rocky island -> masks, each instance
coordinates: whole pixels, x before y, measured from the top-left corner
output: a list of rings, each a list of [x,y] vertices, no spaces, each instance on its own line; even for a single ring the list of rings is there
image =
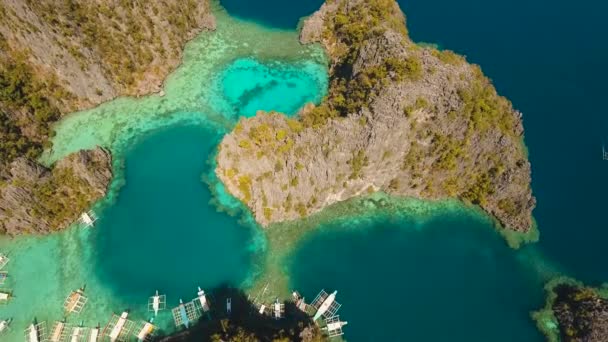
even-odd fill
[[[522,117],[504,97],[499,96],[488,78],[484,76],[478,66],[467,63],[464,58],[452,52],[417,45],[408,36],[404,16],[394,0],[329,0],[315,13],[304,21],[300,36],[301,43],[321,43],[330,58],[330,93],[319,106],[308,105],[293,119],[279,113],[258,113],[255,117],[242,119],[230,134],[226,135],[219,148],[216,172],[229,191],[252,210],[257,221],[264,226],[313,214],[334,203],[367,193],[382,191],[392,195],[434,200],[454,197],[478,206],[494,217],[508,230],[528,232],[533,224],[531,213],[535,205],[530,186],[530,166],[523,141]]]
[[[165,77],[179,64],[184,44],[203,29],[215,29],[215,20],[211,14],[208,1],[119,2],[63,1],[19,1],[1,0],[0,5],[0,234],[14,235],[27,232],[44,233],[66,227],[96,200],[104,196],[111,178],[111,158],[108,151],[100,149],[79,152],[69,156],[50,167],[38,165],[36,161],[43,149],[50,147],[51,125],[65,114],[88,108],[118,96],[128,95],[136,96],[159,91]]]
[[[548,293],[547,303],[544,309],[534,313],[533,316],[537,322],[540,330],[544,332],[549,341],[578,342],[599,342],[608,340],[608,288],[591,288],[571,279],[564,279],[559,278],[547,284],[546,289]]]

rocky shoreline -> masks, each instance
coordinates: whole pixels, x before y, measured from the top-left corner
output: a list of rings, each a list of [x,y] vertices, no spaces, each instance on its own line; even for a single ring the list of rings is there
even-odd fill
[[[558,278],[548,283],[545,288],[547,292],[547,299],[545,307],[532,315],[541,331],[546,335],[548,342],[602,342],[608,340],[608,287],[594,288],[588,287],[577,281],[567,278]]]
[[[433,200],[455,198],[477,205],[500,222],[505,229],[526,233],[534,226],[531,213],[535,205],[530,186],[530,167],[523,142],[522,114],[513,109],[510,102],[498,94],[479,68],[454,53],[416,45],[408,37],[403,14],[394,0],[339,0],[328,2],[304,22],[300,37],[302,43],[320,42],[331,59],[329,96],[317,107],[309,104],[294,120],[278,113],[258,113],[255,117],[241,120],[232,132],[224,137],[219,149],[216,173],[230,192],[252,210],[257,221],[264,226],[311,215],[334,203],[364,194],[381,191],[391,195]]]

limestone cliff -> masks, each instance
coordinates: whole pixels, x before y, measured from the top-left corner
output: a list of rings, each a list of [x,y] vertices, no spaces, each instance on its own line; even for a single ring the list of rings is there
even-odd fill
[[[318,108],[310,105],[301,111],[298,118],[291,119],[276,113],[260,113],[251,119],[242,119],[233,131],[224,138],[219,149],[216,172],[229,191],[251,208],[258,222],[263,225],[310,215],[333,203],[369,192],[382,191],[395,195],[432,199],[453,197],[478,205],[496,218],[508,229],[526,232],[532,226],[531,212],[535,205],[530,186],[530,167],[523,142],[523,129],[520,113],[513,109],[510,102],[497,94],[494,88],[478,67],[467,63],[464,58],[453,53],[416,45],[408,37],[403,14],[394,0],[334,0],[326,3],[304,23],[301,35],[302,43],[321,42],[331,59],[329,95]]]
[[[25,233],[45,233],[64,228],[76,220],[80,214],[89,208],[94,201],[104,196],[112,177],[111,168],[111,158],[108,151],[98,148],[94,150],[81,151],[68,156],[57,163],[53,169],[48,169],[22,157],[16,159],[6,168],[0,171],[0,234],[15,235]]]
[[[159,91],[164,79],[180,62],[183,45],[203,29],[212,29],[216,26],[207,0],[120,1],[68,0],[0,0],[0,233],[17,234],[21,232],[47,232],[65,227],[95,200],[103,196],[111,176],[110,157],[106,151],[98,150],[79,153],[59,162],[52,170],[33,163],[45,146],[49,148],[49,139],[52,134],[50,126],[64,114],[77,110],[84,109],[119,96],[127,95],[136,96]]]
[[[145,1],[41,0],[0,0],[0,120],[0,133],[12,132],[14,137],[4,134],[0,148],[0,164],[27,153],[31,156],[39,154],[50,134],[49,125],[63,114],[90,107],[118,96],[128,95],[137,96],[160,90],[163,80],[180,62],[183,45],[203,29],[212,29],[216,26],[207,1],[186,0]]]

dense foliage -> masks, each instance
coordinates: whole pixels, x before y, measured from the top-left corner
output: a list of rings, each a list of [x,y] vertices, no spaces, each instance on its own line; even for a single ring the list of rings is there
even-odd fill
[[[24,155],[34,159],[40,154],[43,146],[50,135],[50,124],[59,118],[60,112],[48,97],[52,95],[62,96],[65,92],[51,79],[45,83],[37,77],[26,62],[24,56],[17,54],[15,58],[8,57],[0,58],[0,165],[10,162],[15,158]],[[29,134],[24,134],[26,129]]]

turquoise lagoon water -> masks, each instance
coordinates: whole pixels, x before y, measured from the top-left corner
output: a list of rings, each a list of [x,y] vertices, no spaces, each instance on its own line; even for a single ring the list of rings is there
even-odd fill
[[[319,79],[313,76],[318,74],[318,64],[304,64],[297,67],[278,62],[271,62],[263,64],[254,59],[243,58],[235,61],[221,73],[218,84],[223,95],[223,101],[215,101],[217,111],[224,113],[231,113],[234,118],[254,116],[258,110],[269,111],[276,111],[292,115],[300,109],[303,103],[311,102],[320,103],[323,93],[319,91]]]
[[[71,115],[58,124],[54,147],[43,159],[49,163],[77,149],[101,145],[113,149],[118,177],[109,196],[95,208],[102,215],[96,230],[73,229],[47,237],[0,240],[0,247],[12,254],[10,283],[16,297],[0,314],[17,319],[9,340],[21,340],[21,330],[34,317],[47,322],[61,318],[61,302],[70,290],[85,284],[91,300],[86,311],[69,321],[103,325],[111,313],[131,307],[135,320],[145,319],[145,297],[159,286],[168,293],[171,305],[181,296],[189,298],[198,284],[209,287],[226,282],[255,290],[272,279],[278,293],[297,288],[311,300],[319,289],[339,290],[340,316],[351,323],[344,329],[350,341],[542,341],[528,313],[543,304],[542,282],[562,272],[593,284],[608,279],[608,272],[601,262],[607,255],[608,231],[602,214],[608,188],[604,180],[608,165],[600,160],[601,137],[608,134],[608,117],[601,100],[606,70],[600,67],[608,55],[607,48],[594,37],[608,33],[602,18],[606,4],[538,1],[483,2],[479,0],[402,1],[413,38],[464,53],[493,79],[498,89],[524,112],[526,139],[533,167],[533,188],[539,203],[535,215],[541,231],[540,243],[515,251],[508,248],[485,217],[461,206],[404,201],[404,207],[371,208],[356,202],[335,207],[310,220],[281,226],[263,235],[212,175],[214,146],[240,116],[252,116],[257,109],[296,111],[301,104],[322,98],[327,84],[323,57],[318,48],[299,47],[293,29],[300,16],[310,14],[322,1],[285,2],[224,0],[228,12],[249,21],[234,20],[215,4],[219,31],[201,35],[187,46],[183,65],[166,80],[164,97],[155,95],[139,99],[121,98],[85,112]],[[163,328],[171,328],[167,311],[158,321]],[[187,251],[210,240],[218,242],[191,253]],[[167,176],[170,172],[181,175],[179,181]]]

